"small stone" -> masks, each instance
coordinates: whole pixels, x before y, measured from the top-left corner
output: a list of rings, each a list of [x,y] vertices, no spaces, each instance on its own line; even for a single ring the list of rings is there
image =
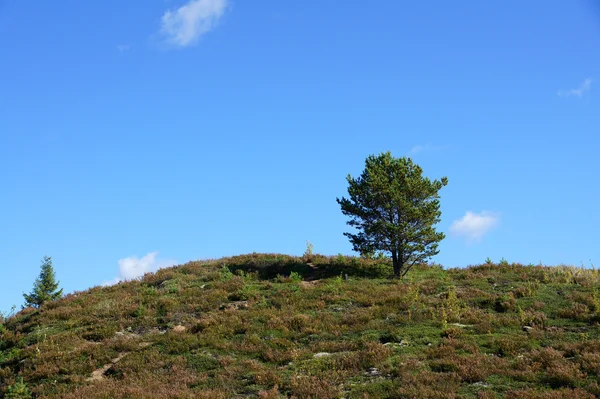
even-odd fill
[[[529,333],[530,332],[533,330],[533,327],[529,326],[524,326],[523,325],[522,330]]]
[[[319,352],[321,353],[317,353],[312,356],[315,358],[321,358],[330,356],[331,354],[327,352]]]
[[[365,375],[373,377],[378,376],[382,375],[381,374],[377,368],[373,367],[371,368],[369,368],[365,373]]]

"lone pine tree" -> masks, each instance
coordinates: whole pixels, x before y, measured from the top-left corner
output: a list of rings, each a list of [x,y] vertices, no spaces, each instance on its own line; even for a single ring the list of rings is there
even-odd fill
[[[38,308],[45,302],[54,300],[59,298],[62,296],[63,290],[58,288],[60,283],[56,280],[51,257],[44,256],[41,267],[40,275],[35,281],[33,289],[30,294],[23,294],[25,301],[25,306],[33,306]]]
[[[380,252],[391,254],[394,273],[397,277],[402,277],[416,264],[424,262],[438,253],[438,243],[445,237],[444,233],[436,232],[434,225],[440,221],[441,213],[438,191],[449,182],[446,176],[434,181],[422,176],[422,168],[406,157],[394,158],[389,151],[378,155],[370,155],[365,162],[365,169],[357,179],[347,175],[349,198],[336,198],[343,214],[351,218],[347,223],[358,231],[356,234],[348,232],[344,233],[349,239],[355,250],[362,254]]]

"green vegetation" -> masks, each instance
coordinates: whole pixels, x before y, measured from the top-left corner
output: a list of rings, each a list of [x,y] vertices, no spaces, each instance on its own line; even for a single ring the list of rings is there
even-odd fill
[[[414,265],[424,263],[438,253],[438,243],[445,237],[444,233],[436,232],[433,226],[439,222],[441,215],[438,191],[448,183],[447,177],[432,181],[428,178],[422,176],[422,169],[409,158],[394,158],[389,151],[376,156],[372,155],[365,160],[365,169],[359,178],[347,177],[349,198],[337,199],[343,214],[350,217],[347,224],[357,229],[358,233],[343,233],[350,239],[355,251],[362,254],[387,253],[391,254],[394,273],[397,277],[403,277]]]
[[[0,333],[0,397],[18,392],[37,398],[477,398],[592,398],[600,396],[600,271],[586,269],[487,263],[462,269],[445,270],[436,265],[416,265],[404,280],[389,279],[393,266],[385,261],[343,256],[327,257],[309,252],[302,257],[271,254],[253,254],[208,261],[192,262],[146,275],[143,279],[71,294],[37,308],[28,308],[7,318]]]
[[[39,277],[35,281],[33,289],[30,294],[23,294],[25,301],[25,307],[32,306],[38,308],[46,302],[55,300],[61,297],[63,293],[62,289],[58,289],[59,285],[59,281],[56,281],[54,269],[53,269],[51,257],[45,256],[42,261],[41,269]]]
[[[12,385],[8,387],[5,397],[8,399],[26,399],[31,398],[31,394],[28,388],[24,383],[22,379],[21,380]]]

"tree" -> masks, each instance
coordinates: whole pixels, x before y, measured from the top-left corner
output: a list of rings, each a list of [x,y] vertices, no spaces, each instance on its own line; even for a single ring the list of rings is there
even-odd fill
[[[374,253],[379,251],[391,255],[395,277],[403,277],[415,264],[422,263],[438,253],[438,243],[446,236],[433,228],[440,220],[441,215],[438,191],[449,182],[447,177],[432,181],[428,178],[422,176],[422,168],[406,157],[394,158],[389,151],[378,155],[370,155],[365,162],[365,168],[360,177],[355,179],[347,175],[349,198],[336,198],[343,214],[350,217],[347,224],[357,229],[358,233],[344,233],[353,245],[354,250],[362,254]]]
[[[42,261],[41,269],[39,277],[35,281],[33,289],[30,294],[23,294],[26,302],[24,306],[33,306],[39,308],[43,303],[57,299],[61,297],[63,292],[63,289],[58,290],[59,283],[55,278],[55,273],[52,264],[51,257],[45,256]]]

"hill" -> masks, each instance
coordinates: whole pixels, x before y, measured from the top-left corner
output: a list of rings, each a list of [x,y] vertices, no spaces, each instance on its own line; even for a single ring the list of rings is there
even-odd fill
[[[26,309],[0,324],[0,397],[22,379],[35,398],[49,398],[510,398],[593,398],[600,395],[600,271],[566,267],[525,266],[517,264],[489,264],[446,270],[434,264],[415,267],[403,282],[388,278],[392,266],[376,261],[343,256],[302,258],[272,254],[252,254],[215,260],[192,262],[146,275],[142,279],[75,293],[43,306],[40,310]]]

